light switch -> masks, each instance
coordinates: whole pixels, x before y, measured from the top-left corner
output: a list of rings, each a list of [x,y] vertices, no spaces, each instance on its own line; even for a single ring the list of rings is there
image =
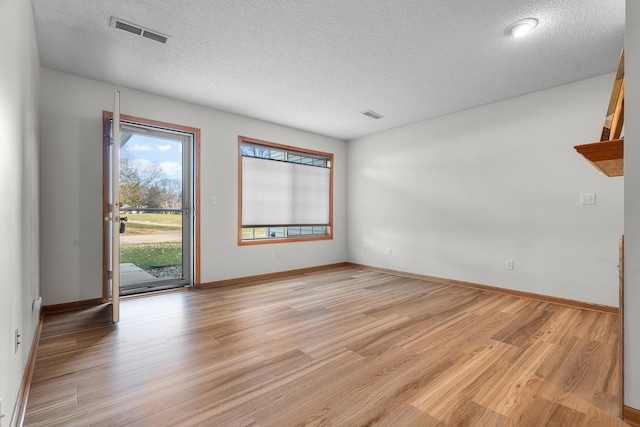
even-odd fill
[[[594,193],[582,193],[580,196],[580,204],[583,205],[595,205],[596,203],[596,194]]]
[[[213,196],[211,196],[210,202],[212,206],[216,206],[217,204],[217,197]]]

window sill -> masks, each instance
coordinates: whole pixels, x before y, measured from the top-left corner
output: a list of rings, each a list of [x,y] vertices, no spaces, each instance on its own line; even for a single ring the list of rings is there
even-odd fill
[[[267,244],[302,242],[329,240],[333,239],[333,235],[325,235],[321,236],[298,237],[278,238],[274,238],[255,240],[238,240],[238,246],[247,246]]]

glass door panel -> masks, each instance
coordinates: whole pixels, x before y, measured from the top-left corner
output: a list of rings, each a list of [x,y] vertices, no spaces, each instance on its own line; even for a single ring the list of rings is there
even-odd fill
[[[191,285],[191,236],[192,222],[190,205],[192,205],[191,153],[192,135],[131,123],[122,123],[119,176],[120,204],[119,242],[120,250],[120,294],[125,295]]]

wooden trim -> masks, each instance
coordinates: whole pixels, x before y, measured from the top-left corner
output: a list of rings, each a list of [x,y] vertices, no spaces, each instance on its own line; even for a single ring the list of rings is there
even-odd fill
[[[332,240],[334,238],[329,234],[326,235],[319,236],[313,237],[306,237],[284,238],[277,238],[254,240],[239,240],[238,245],[241,246],[247,246],[280,243],[305,242],[312,241],[328,240]]]
[[[242,284],[248,284],[256,281],[281,278],[295,275],[312,273],[330,269],[346,267],[351,264],[344,262],[339,263],[310,267],[265,274],[217,281],[204,283],[199,286],[199,289],[211,288],[221,286],[226,286]]]
[[[243,142],[253,143],[259,145],[267,146],[281,149],[289,151],[293,151],[302,154],[311,154],[320,156],[325,157],[333,157],[333,154],[317,150],[296,147],[278,143],[247,137],[238,135],[238,141],[240,145]]]
[[[16,420],[15,425],[19,427],[23,425],[25,416],[28,398],[33,376],[38,350],[43,325],[44,311],[40,310],[38,323],[32,343],[20,388],[13,414],[12,419]]]
[[[625,94],[624,85],[625,81],[624,77],[625,73],[624,66],[624,50],[622,50],[620,54],[615,78],[611,96],[606,115],[605,122],[601,136],[601,141],[606,141],[620,138],[620,136],[624,118],[624,102]]]
[[[598,162],[615,160],[623,158],[624,146],[624,140],[620,139],[577,145],[574,148],[581,154],[586,157],[589,161],[597,163]]]
[[[237,238],[238,246],[246,246],[267,244],[282,243],[303,242],[325,240],[333,240],[334,181],[334,170],[335,168],[334,155],[330,153],[314,150],[290,146],[238,135],[238,219]],[[289,238],[254,240],[242,240],[242,154],[241,147],[243,142],[247,142],[296,152],[302,154],[308,153],[330,158],[330,205],[328,233],[322,236]]]
[[[256,281],[283,277],[320,271],[330,269],[350,266],[398,276],[411,278],[449,285],[469,288],[512,296],[567,306],[574,308],[583,309],[617,315],[619,314],[619,309],[615,307],[538,294],[534,293],[526,292],[456,280],[381,268],[360,264],[348,262],[339,263],[278,272],[217,281],[200,284],[199,289],[240,284],[245,284]]]
[[[474,283],[419,274],[405,272],[353,263],[348,263],[348,265],[356,267],[403,277],[412,278],[442,284],[469,288],[529,299],[572,307],[576,308],[618,315],[619,311],[617,307],[608,306],[568,299],[509,289]]]
[[[193,146],[194,154],[194,198],[195,210],[194,233],[194,250],[193,271],[194,281],[193,286],[197,286],[200,282],[201,278],[200,268],[201,262],[201,240],[200,236],[201,228],[200,224],[201,194],[201,181],[200,177],[201,155],[201,130],[197,128],[149,119],[133,116],[121,114],[120,116],[121,120],[172,130],[180,131],[193,134],[194,136]],[[109,125],[114,113],[107,111],[103,111],[103,217],[108,216],[108,211],[106,207],[108,198],[108,185],[107,178],[109,170],[109,150],[108,146],[109,140]],[[102,302],[106,303],[109,299],[109,293],[107,273],[109,244],[106,238],[107,232],[105,227],[103,234],[103,295]]]
[[[612,119],[612,125],[610,131],[610,139],[613,140],[618,139],[621,137],[624,120],[624,111],[625,89],[625,83],[623,79],[620,89],[620,92],[618,102],[616,106],[614,115]]]
[[[582,155],[597,169],[606,175],[611,177],[624,175],[624,139],[616,139],[614,140],[577,145],[573,148]]]
[[[623,420],[627,423],[633,426],[640,427],[640,410],[635,408],[624,405],[623,408]]]
[[[625,361],[624,354],[625,345],[624,334],[624,235],[622,235],[619,240],[619,333],[618,331],[619,338],[619,345],[618,354],[619,352],[620,386],[619,392],[620,398],[620,416],[624,417],[624,365]]]
[[[242,190],[243,186],[242,173],[242,142],[243,138],[240,136],[238,136],[237,155],[237,162],[238,160],[237,168],[238,172],[237,203],[237,239],[238,245],[242,245]]]
[[[42,306],[43,313],[49,314],[79,310],[85,308],[96,306],[104,304],[102,298],[98,298],[94,299],[84,300],[51,305]]]
[[[136,116],[121,114],[121,120],[158,127],[159,128],[182,131],[188,133],[200,133],[200,129],[183,125],[160,121]],[[109,119],[111,119],[114,113],[107,111],[102,112],[107,114]]]

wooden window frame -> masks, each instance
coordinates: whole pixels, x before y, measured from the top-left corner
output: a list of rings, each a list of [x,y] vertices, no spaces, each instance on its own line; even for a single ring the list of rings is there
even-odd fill
[[[331,240],[333,239],[333,204],[334,182],[334,155],[330,153],[286,145],[243,136],[238,136],[238,223],[237,236],[238,246],[245,246],[267,244],[286,243]],[[270,238],[251,240],[242,240],[242,192],[243,188],[242,183],[242,147],[243,143],[249,143],[289,151],[293,151],[302,154],[308,154],[312,156],[320,156],[328,158],[330,162],[329,223],[327,227],[327,233],[323,235],[295,237]],[[294,224],[290,227],[296,227]]]

